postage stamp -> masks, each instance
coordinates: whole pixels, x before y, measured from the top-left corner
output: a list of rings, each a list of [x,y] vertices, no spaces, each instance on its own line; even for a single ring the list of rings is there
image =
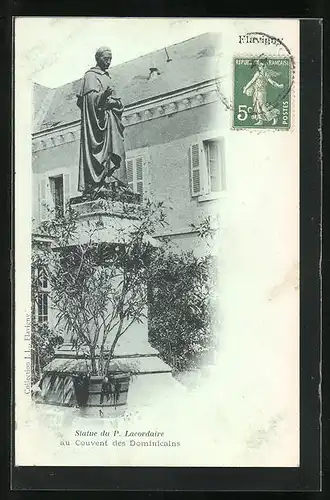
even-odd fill
[[[288,57],[268,57],[258,56],[249,57],[234,57],[234,87],[233,126],[237,129],[247,128],[258,129],[280,129],[289,130],[291,125],[291,90],[292,82],[291,59]]]

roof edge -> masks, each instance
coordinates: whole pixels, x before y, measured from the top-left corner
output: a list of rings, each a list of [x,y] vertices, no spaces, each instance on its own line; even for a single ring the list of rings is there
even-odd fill
[[[148,98],[137,101],[135,101],[130,104],[125,106],[124,113],[126,109],[127,110],[132,112],[136,107],[142,106],[148,103],[152,104],[155,102],[171,97],[175,97],[175,95],[179,95],[197,89],[206,85],[214,83],[220,80],[216,76],[215,78],[209,79],[175,90],[171,91]],[[50,131],[54,131],[62,129],[62,128],[71,126],[80,122],[80,119],[64,122],[58,125],[48,128],[33,131],[32,136],[33,138],[49,133]]]

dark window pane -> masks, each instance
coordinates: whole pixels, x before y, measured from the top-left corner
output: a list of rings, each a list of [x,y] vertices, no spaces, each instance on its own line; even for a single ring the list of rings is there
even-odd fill
[[[57,177],[52,177],[50,178],[51,190],[53,198],[56,218],[62,215],[63,215],[64,203],[64,192],[63,175],[61,175]]]
[[[40,292],[38,295],[38,322],[41,323],[48,322],[48,293],[44,292]]]

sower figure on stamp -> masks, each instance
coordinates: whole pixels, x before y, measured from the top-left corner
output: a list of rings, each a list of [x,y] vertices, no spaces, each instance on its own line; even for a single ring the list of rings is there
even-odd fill
[[[256,62],[257,70],[251,80],[244,86],[243,93],[249,96],[252,96],[253,102],[253,114],[252,118],[257,120],[256,125],[262,125],[264,121],[268,122],[272,120],[274,126],[277,122],[280,111],[276,108],[267,102],[267,88],[268,84],[278,88],[283,88],[283,84],[278,83],[271,77],[275,77],[280,74],[267,68],[266,67],[266,60],[258,61]]]
[[[106,47],[100,47],[95,54],[96,66],[88,70],[83,77],[80,92],[77,98],[77,104],[81,110],[81,133],[78,190],[86,195],[108,189],[111,182],[115,181],[116,185],[125,189],[127,182],[125,159],[124,138],[123,134],[124,128],[122,121],[123,105],[120,98],[116,97],[114,87],[108,71],[112,58],[111,50]]]

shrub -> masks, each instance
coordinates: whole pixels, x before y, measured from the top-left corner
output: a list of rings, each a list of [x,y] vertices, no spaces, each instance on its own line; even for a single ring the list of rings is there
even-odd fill
[[[179,254],[164,252],[163,259],[159,259],[157,268],[154,268],[153,276],[149,292],[149,340],[160,352],[162,358],[174,368],[181,371],[198,367],[204,361],[205,357],[213,353],[216,346],[216,338],[215,331],[218,325],[217,314],[217,276],[215,263],[211,256],[197,257],[191,251]]]

